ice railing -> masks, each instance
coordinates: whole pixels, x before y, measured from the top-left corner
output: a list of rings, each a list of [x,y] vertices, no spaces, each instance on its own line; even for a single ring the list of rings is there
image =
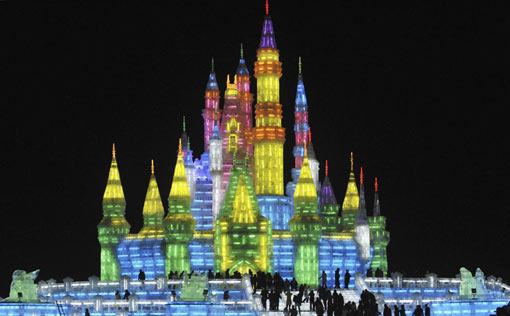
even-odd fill
[[[107,312],[112,311],[126,312],[141,311],[164,311],[168,303],[179,300],[171,291],[178,291],[182,288],[183,280],[168,279],[162,275],[155,280],[131,280],[129,276],[122,276],[120,281],[102,281],[97,277],[93,276],[87,281],[75,281],[70,278],[63,279],[63,283],[58,283],[53,279],[38,282],[38,297],[41,302],[58,302],[71,308],[71,316],[83,315],[83,310],[87,308],[93,311]],[[209,296],[208,302],[223,304],[229,309],[240,309],[257,310],[253,300],[249,276],[244,275],[242,279],[214,279],[206,281],[209,293],[218,291],[219,295],[213,297]],[[244,292],[244,297],[240,299],[231,299],[224,302],[222,294],[226,290],[238,290]],[[126,289],[136,294],[131,294],[128,299],[116,299],[113,293],[118,289],[122,297]],[[143,292],[153,296],[159,296],[159,299],[142,299],[136,292]],[[84,296],[94,296],[83,299],[84,294],[90,294]],[[54,297],[59,297],[58,301]]]
[[[383,301],[385,295],[378,290],[392,289],[397,294],[403,290],[409,290],[407,294],[402,295],[394,295],[389,301],[403,303],[417,303],[417,301],[430,302],[456,299],[458,295],[458,290],[461,283],[460,275],[454,278],[439,278],[436,274],[432,273],[426,274],[424,278],[419,278],[403,277],[403,273],[395,272],[389,277],[365,277],[360,273],[356,274],[356,280],[355,285],[358,292],[368,289],[373,292],[376,292],[376,297],[380,296]],[[503,283],[502,278],[497,278],[493,276],[484,277],[484,285],[488,291],[489,297],[496,298],[505,298],[510,299],[510,288],[507,284]],[[422,292],[437,292],[430,297],[424,297]],[[388,302],[388,299],[384,300]]]

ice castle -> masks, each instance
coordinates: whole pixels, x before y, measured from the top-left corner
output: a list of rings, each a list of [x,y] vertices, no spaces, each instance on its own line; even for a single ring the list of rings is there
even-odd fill
[[[421,278],[405,278],[396,272],[389,276],[386,249],[391,238],[379,205],[377,178],[372,216],[368,216],[361,168],[358,187],[352,153],[345,197],[341,206],[335,199],[326,161],[323,181],[319,179],[319,162],[315,155],[308,118],[308,106],[300,60],[294,111],[295,116],[292,180],[285,185],[283,173],[285,130],[282,126],[282,108],[279,97],[279,82],[282,72],[273,25],[266,2],[266,12],[263,22],[262,33],[254,67],[257,90],[253,121],[253,95],[250,89],[251,77],[241,49],[239,64],[232,81],[228,75],[223,106],[220,110],[220,93],[214,70],[213,60],[205,91],[205,104],[202,110],[204,137],[204,152],[194,157],[184,123],[181,138],[176,138],[177,156],[166,212],[160,196],[153,162],[143,211],[143,228],[137,233],[132,233],[125,217],[126,204],[114,146],[111,165],[103,200],[103,217],[98,226],[98,238],[101,248],[100,277],[90,277],[88,281],[78,282],[68,278],[59,283],[54,280],[40,281],[38,285],[32,283],[38,273],[27,274],[19,269],[15,272],[9,298],[0,303],[0,315],[81,315],[88,308],[92,315],[257,315],[271,312],[262,311],[252,293],[248,271],[278,272],[285,279],[295,278],[298,283],[317,288],[322,270],[332,277],[338,267],[341,272],[341,285],[345,271],[349,270],[352,275],[350,289],[341,290],[344,296],[357,301],[362,290],[367,289],[375,293],[380,303],[415,305],[429,303],[436,315],[485,315],[507,302],[509,287],[494,277],[485,278],[480,269],[473,277],[465,268],[459,277],[443,279],[431,274]],[[245,275],[242,279],[200,280],[198,275],[184,280],[168,280],[171,271],[203,273],[210,271],[223,273],[237,271]],[[115,300],[115,292],[127,290],[133,293],[128,300]],[[184,289],[191,289],[197,293],[194,300],[184,299]],[[367,269],[383,271],[381,277],[365,277]],[[232,299],[226,302],[219,299],[227,289]],[[146,274],[146,281],[137,281],[140,269]],[[334,278],[329,277],[328,287],[333,287]]]

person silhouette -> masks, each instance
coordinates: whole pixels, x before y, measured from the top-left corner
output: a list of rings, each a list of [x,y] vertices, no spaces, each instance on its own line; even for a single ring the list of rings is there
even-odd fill
[[[351,275],[350,276],[349,270],[346,270],[346,272],[344,276],[344,288],[347,289],[348,289],[349,284]]]
[[[399,310],[397,306],[398,305],[394,305],[394,316],[399,316],[400,314]]]
[[[130,295],[130,294],[129,290],[125,290],[123,299],[126,300],[128,300]]]
[[[425,316],[429,316],[431,315],[430,308],[427,303],[425,306]]]
[[[144,283],[144,282],[146,278],[144,271],[141,269],[140,268],[138,276],[138,280],[141,281],[141,284],[143,287]]]
[[[399,311],[400,315],[401,316],[406,316],[406,313],[405,308],[403,304],[402,303]]]
[[[420,305],[417,305],[412,315],[415,316],[423,316],[423,310]]]
[[[320,278],[322,279],[322,287],[327,288],[327,275],[323,269],[322,274]]]
[[[383,315],[384,316],[391,316],[392,313],[391,310],[387,304],[384,304]]]
[[[85,316],[90,316],[90,313],[87,307],[85,310]]]
[[[338,267],[335,271],[335,288],[339,289],[340,287],[340,270]]]

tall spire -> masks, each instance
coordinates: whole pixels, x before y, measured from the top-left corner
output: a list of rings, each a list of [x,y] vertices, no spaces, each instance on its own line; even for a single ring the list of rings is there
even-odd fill
[[[294,201],[304,201],[317,200],[317,193],[315,185],[312,176],[308,159],[308,157],[305,152],[303,163],[296,188],[294,194]]]
[[[116,159],[115,143],[112,147],[112,159],[110,168],[109,175],[103,197],[103,210],[112,208],[106,205],[119,205],[119,212],[121,208],[121,213],[114,215],[124,215],[125,205],[125,199],[119,173],[118,166]]]
[[[143,217],[144,225],[142,229],[138,234],[141,235],[152,238],[163,238],[163,227],[164,209],[160,195],[159,190],[155,176],[154,171],[154,162],[155,161],[151,160],[151,174],[146,196],[143,208]]]
[[[325,163],[325,176],[328,177],[328,160],[326,160]]]
[[[374,205],[373,216],[376,217],[381,216],[380,208],[380,204],[378,194],[378,184],[377,177],[375,177],[375,188]]]
[[[244,54],[243,45],[241,41],[240,46],[240,58],[243,59],[244,59]]]
[[[218,84],[216,78],[214,70],[214,57],[211,60],[211,69],[206,87],[205,94],[205,107],[202,111],[202,116],[204,120],[204,151],[209,151],[209,140],[212,134],[215,120],[214,115],[219,106],[219,101],[220,97]]]
[[[269,48],[276,49],[276,43],[274,33],[274,29],[272,23],[271,18],[269,15],[269,5],[267,0],[266,1],[266,14],[264,20],[262,32],[262,35],[260,43],[259,48]]]
[[[362,221],[367,221],[367,213],[366,208],[365,197],[363,179],[363,169],[361,166],[360,175],[360,191],[359,206],[357,222]]]
[[[302,166],[304,145],[309,134],[308,113],[308,108],[306,94],[303,79],[301,72],[302,68],[301,63],[301,58],[299,58],[298,67],[299,71],[296,91],[295,106],[295,123],[294,127],[295,137],[295,146],[293,152],[295,160],[295,169],[299,169]]]
[[[191,204],[191,197],[189,187],[187,181],[184,163],[183,159],[182,146],[182,142],[179,138],[179,146],[178,155],[174,171],[171,188],[168,200],[169,200],[169,213],[167,214],[179,213],[185,209],[189,212],[189,208]]]

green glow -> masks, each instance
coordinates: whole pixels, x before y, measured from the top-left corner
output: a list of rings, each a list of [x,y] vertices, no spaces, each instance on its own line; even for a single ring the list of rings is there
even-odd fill
[[[29,273],[23,270],[14,270],[12,277],[12,281],[10,289],[9,297],[7,298],[7,302],[39,302],[39,299],[37,297],[37,284],[34,284],[34,280],[38,277],[39,269]],[[21,293],[21,297],[18,297],[19,293]]]
[[[191,198],[189,188],[187,182],[182,152],[179,147],[179,152],[174,172],[172,184],[168,201],[169,205],[168,213],[164,221],[164,229],[166,245],[166,271],[167,275],[171,271],[190,271],[188,244],[192,238],[196,223],[195,219],[192,217],[190,209],[191,205]]]
[[[374,272],[379,267],[383,272],[386,277],[388,270],[388,263],[386,250],[388,244],[390,240],[390,233],[385,230],[386,224],[386,218],[382,216],[376,216],[372,217],[369,217],[370,233],[370,244],[373,245],[373,251],[371,267]]]
[[[98,225],[98,239],[101,246],[101,256],[100,260],[101,272],[101,280],[119,280],[119,265],[116,254],[116,248],[121,241],[129,232],[130,226],[124,217],[126,204],[120,178],[117,162],[115,156],[113,156],[106,188],[103,197],[103,218]]]
[[[294,204],[295,212],[293,217],[289,222],[291,233],[295,246],[294,275],[299,284],[307,284],[312,287],[318,286],[319,269],[318,254],[318,242],[321,236],[322,220],[317,214],[317,195],[310,169],[308,158],[305,153],[302,167],[294,195]]]
[[[247,273],[249,269],[253,271],[271,271],[270,260],[272,253],[272,241],[271,222],[260,214],[260,210],[256,198],[252,182],[247,165],[240,165],[238,161],[234,161],[231,171],[229,182],[226,190],[223,204],[215,224],[215,270],[224,271],[228,269],[232,272],[236,271]]]

